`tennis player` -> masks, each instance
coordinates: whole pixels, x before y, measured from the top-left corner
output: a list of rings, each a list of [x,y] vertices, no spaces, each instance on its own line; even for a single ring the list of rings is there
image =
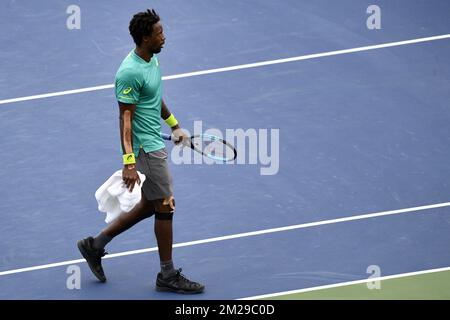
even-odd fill
[[[165,38],[159,15],[153,9],[135,14],[129,24],[129,31],[136,45],[135,49],[128,54],[118,69],[115,80],[115,91],[120,111],[120,133],[123,152],[123,181],[131,192],[137,183],[141,184],[136,170],[146,175],[146,179],[142,186],[142,200],[129,213],[123,213],[96,236],[83,239],[76,244],[95,276],[102,282],[107,281],[100,260],[105,254],[105,246],[115,237],[145,218],[155,215],[154,231],[157,239],[161,270],[156,277],[156,290],[183,293],[200,293],[204,291],[204,285],[187,279],[181,272],[181,268],[176,270],[172,259],[173,230],[172,221],[175,210],[175,202],[173,194],[172,181],[167,162],[167,154],[164,143],[160,135],[160,118],[164,119],[167,124],[177,136],[178,142],[188,139],[182,132],[175,117],[169,110],[162,98],[162,87],[160,69],[157,55],[164,46]]]

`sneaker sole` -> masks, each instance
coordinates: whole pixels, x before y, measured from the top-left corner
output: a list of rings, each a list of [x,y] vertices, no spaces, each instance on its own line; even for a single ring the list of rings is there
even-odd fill
[[[96,272],[90,264],[87,257],[89,256],[84,248],[82,244],[82,242],[81,240],[77,242],[77,246],[82,256],[83,256],[87,263],[89,267],[92,272],[100,282],[106,282],[106,277],[103,277]]]
[[[183,294],[197,294],[202,293],[204,292],[204,288],[194,291],[188,291],[180,289],[178,290],[166,287],[162,287],[157,285],[155,287],[156,291],[161,292],[169,292]]]

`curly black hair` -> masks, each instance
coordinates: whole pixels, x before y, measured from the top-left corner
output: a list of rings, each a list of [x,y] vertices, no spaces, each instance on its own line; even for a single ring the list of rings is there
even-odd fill
[[[154,9],[147,9],[146,11],[135,14],[131,20],[129,26],[129,30],[132,37],[136,45],[140,46],[142,42],[142,37],[151,35],[153,30],[153,25],[160,21],[160,17],[159,16]]]

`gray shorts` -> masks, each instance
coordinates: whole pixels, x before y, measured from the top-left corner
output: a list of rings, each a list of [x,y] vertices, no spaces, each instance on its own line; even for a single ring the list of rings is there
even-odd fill
[[[173,196],[172,178],[169,171],[167,159],[167,151],[163,149],[147,153],[141,148],[137,159],[136,160],[136,169],[145,175],[146,179],[142,187],[143,192],[147,200],[164,199]]]

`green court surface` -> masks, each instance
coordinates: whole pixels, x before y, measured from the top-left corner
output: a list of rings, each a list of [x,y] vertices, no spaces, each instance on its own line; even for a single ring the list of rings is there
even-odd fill
[[[283,295],[265,298],[265,300],[361,300],[446,300],[450,299],[450,271],[437,272],[415,275],[383,280],[379,284],[379,289],[368,289],[368,283],[345,285],[337,287]]]

